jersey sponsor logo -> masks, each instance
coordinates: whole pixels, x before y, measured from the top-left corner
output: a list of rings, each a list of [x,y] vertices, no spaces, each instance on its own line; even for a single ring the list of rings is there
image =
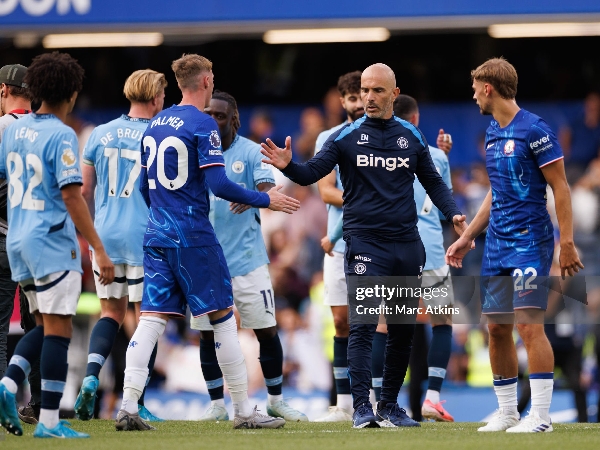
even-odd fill
[[[387,158],[379,157],[374,157],[371,153],[369,156],[365,155],[357,155],[357,167],[380,167],[384,168],[389,171],[393,171],[397,168],[403,168],[401,167],[409,168],[409,157],[405,158],[397,157],[398,158],[391,157]]]
[[[366,134],[361,134],[360,140],[356,142],[359,145],[367,144],[368,142],[369,136]]]
[[[239,160],[237,161],[235,161],[232,165],[232,171],[235,173],[239,174],[243,172],[245,168],[245,166],[243,162]]]
[[[510,155],[514,152],[515,146],[515,142],[512,140],[508,140],[505,145],[504,147],[504,151],[505,155]]]
[[[530,143],[529,145],[532,150],[534,150],[535,149],[541,145],[549,143],[550,141],[549,135],[547,135],[537,140]]]
[[[208,152],[210,156],[222,156],[222,151],[220,150],[212,150],[212,149]]]
[[[217,131],[216,130],[212,130],[210,135],[209,137],[209,141],[211,145],[215,148],[219,148],[221,145],[221,140],[219,135]]]
[[[397,140],[397,144],[400,148],[404,149],[408,148],[409,143],[407,139],[405,137],[401,137]]]
[[[71,148],[67,148],[63,150],[63,152],[61,158],[62,161],[65,166],[69,167],[73,166],[76,162],[76,157],[72,149]]]
[[[357,263],[354,268],[355,273],[359,275],[363,274],[365,273],[367,269],[365,264],[363,263]]]
[[[371,258],[362,256],[363,255],[356,255],[355,258],[355,260],[361,260],[367,262],[371,262]]]

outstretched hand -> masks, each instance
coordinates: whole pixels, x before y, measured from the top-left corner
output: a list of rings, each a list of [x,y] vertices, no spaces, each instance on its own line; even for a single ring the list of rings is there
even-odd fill
[[[439,148],[447,154],[451,151],[453,143],[452,138],[450,134],[445,133],[443,129],[440,129],[436,140],[436,146]]]
[[[453,225],[455,230],[460,237],[466,229],[467,229],[468,225],[466,221],[466,216],[464,215],[457,215],[453,216]]]
[[[277,185],[266,192],[270,198],[270,203],[268,208],[274,211],[281,211],[290,214],[296,211],[300,208],[300,201],[284,194],[278,191],[283,188],[283,185]]]
[[[448,249],[445,256],[445,262],[451,266],[457,268],[462,268],[462,261],[464,257],[474,246],[474,241],[470,241],[467,239],[461,236],[458,240],[453,243]]]
[[[267,138],[265,143],[261,143],[261,153],[267,158],[262,160],[262,162],[272,165],[281,170],[285,168],[290,162],[292,158],[291,137],[287,135],[285,142],[285,147],[284,149],[277,147],[271,139]]]

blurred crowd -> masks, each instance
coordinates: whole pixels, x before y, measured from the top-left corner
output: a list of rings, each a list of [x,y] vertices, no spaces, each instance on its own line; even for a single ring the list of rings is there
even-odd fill
[[[573,390],[579,421],[588,421],[588,411],[595,413],[586,403],[586,392],[600,387],[600,326],[593,324],[600,321],[600,94],[592,91],[584,100],[580,114],[556,131],[564,152],[568,179],[571,187],[576,242],[585,266],[584,274],[552,291],[548,315],[552,319],[546,330],[555,352],[557,386]],[[284,384],[304,392],[329,390],[334,383],[331,368],[333,325],[329,307],[324,306],[322,273],[324,253],[320,246],[321,238],[326,235],[327,213],[315,185],[306,187],[291,183],[281,173],[276,173],[276,184],[283,184],[285,193],[301,201],[302,208],[291,216],[262,209],[261,217],[263,233],[271,263],[270,270],[275,292],[277,321],[284,352]],[[199,365],[198,334],[183,321],[171,321],[161,340],[152,383],[166,390],[207,392]],[[488,354],[486,330],[475,315],[468,322],[453,325],[453,350],[446,378],[448,385],[491,386],[492,377]],[[302,162],[314,155],[315,142],[319,133],[346,120],[337,89],[333,88],[325,95],[322,107],[307,107],[302,111],[297,132],[293,137],[294,160]],[[485,166],[484,134],[482,129],[478,159],[468,167],[452,167],[452,183],[457,204],[470,220],[476,213],[490,187]],[[115,345],[123,348],[112,352],[112,371],[103,371],[101,381],[105,394],[104,417],[110,417],[116,400],[121,391],[125,349],[135,321],[131,315]],[[93,303],[85,306],[86,315],[74,324],[80,339],[74,338],[69,363],[73,374],[85,371],[88,336],[96,314]],[[276,130],[268,109],[256,108],[250,117],[242,117],[249,129],[248,138],[261,143],[269,137],[282,146],[287,130]],[[251,331],[240,329],[239,335],[248,366],[250,391],[257,391],[265,387],[258,357],[258,344]],[[466,258],[462,269],[453,271],[453,276],[479,276],[485,236],[481,235],[476,242],[476,248]],[[572,294],[573,298],[587,298],[587,305],[581,304],[580,313],[587,317],[587,324],[581,323],[571,310],[566,318],[562,306],[565,296],[575,289],[583,290],[583,294]],[[82,149],[93,126],[73,116],[70,123],[78,133]],[[84,258],[84,291],[95,293],[90,261]],[[73,403],[82,375],[77,375],[71,396],[65,391],[65,403]],[[519,407],[524,411],[528,400],[528,392],[522,392]],[[445,232],[446,243],[450,244],[456,237],[448,226]],[[430,326],[424,325],[426,335],[430,335]],[[462,292],[456,292],[456,299],[460,301]],[[550,195],[549,210],[554,211]]]

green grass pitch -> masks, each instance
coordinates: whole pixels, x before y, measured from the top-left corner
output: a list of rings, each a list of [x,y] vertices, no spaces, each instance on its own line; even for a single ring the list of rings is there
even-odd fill
[[[478,423],[424,423],[421,428],[352,429],[350,423],[288,423],[280,430],[232,430],[232,422],[211,423],[184,421],[170,421],[156,425],[157,430],[148,432],[115,432],[113,421],[95,420],[84,422],[73,420],[72,425],[76,430],[89,433],[92,438],[67,440],[53,439],[32,439],[33,426],[25,425],[23,437],[0,434],[0,450],[17,449],[22,450],[45,449],[107,449],[111,450],[166,449],[178,450],[195,449],[226,450],[230,449],[253,450],[330,450],[404,449],[408,450],[433,449],[486,450],[500,448],[525,449],[523,448],[572,450],[587,449],[598,449],[600,442],[600,424],[554,424],[554,432],[534,434],[477,433]]]

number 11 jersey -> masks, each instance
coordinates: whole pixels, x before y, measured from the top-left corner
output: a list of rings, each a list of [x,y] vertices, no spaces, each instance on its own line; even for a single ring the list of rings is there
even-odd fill
[[[52,114],[29,114],[11,124],[5,131],[0,147],[0,178],[8,180],[8,220],[7,251],[13,280],[20,281],[30,278],[40,279],[49,274],[62,271],[81,271],[80,249],[75,232],[75,228],[63,201],[60,189],[70,184],[82,184],[78,153],[78,144],[75,132]]]
[[[143,249],[142,244],[148,216],[148,208],[139,190],[139,178],[141,170],[141,140],[150,120],[121,115],[121,117],[95,128],[87,142],[83,154],[83,163],[95,167],[97,182],[95,194],[95,213],[94,224],[109,256],[114,264],[125,264],[136,266],[143,266]]]
[[[213,246],[219,243],[208,217],[210,206],[208,185],[202,168],[218,165],[224,166],[221,142],[217,124],[212,117],[200,111],[195,106],[186,105],[171,107],[162,111],[151,120],[142,140],[142,185],[142,189],[147,189],[150,205],[148,221],[143,246],[172,248]]]

